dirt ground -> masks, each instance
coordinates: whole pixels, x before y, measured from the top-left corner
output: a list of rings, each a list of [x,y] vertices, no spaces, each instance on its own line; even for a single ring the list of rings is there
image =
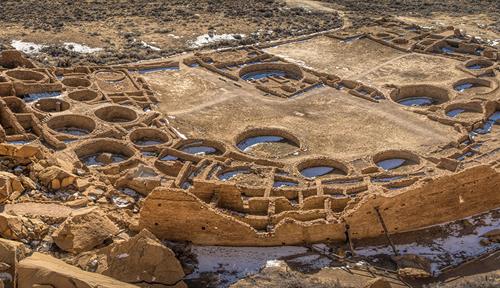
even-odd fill
[[[251,85],[247,83],[241,83],[243,89],[201,68],[190,68],[183,65],[179,72],[166,71],[159,73],[144,74],[145,78],[160,95],[163,101],[159,104],[160,111],[168,113],[170,122],[182,133],[194,138],[214,138],[225,142],[229,145],[235,145],[233,138],[248,127],[263,127],[271,125],[288,129],[298,136],[306,147],[301,155],[309,155],[313,154],[330,155],[344,159],[364,153],[380,151],[384,148],[425,150],[432,146],[439,145],[455,140],[444,135],[459,135],[453,128],[440,125],[420,115],[400,109],[399,105],[391,103],[372,103],[329,87],[324,87],[312,90],[305,95],[288,100],[265,96]],[[309,126],[312,120],[315,127]],[[173,85],[177,85],[175,89],[171,89]]]
[[[193,42],[198,36],[208,34],[216,35],[233,34],[241,35],[230,41],[218,42],[208,46],[247,44],[320,31],[340,27],[343,23],[335,11],[312,11],[297,7],[287,7],[283,1],[187,1],[183,0],[171,1],[80,1],[72,3],[60,1],[2,1],[2,8],[0,12],[0,22],[3,28],[0,37],[3,41],[3,45],[8,45],[13,39],[37,43],[41,42],[52,45],[45,51],[49,58],[37,57],[42,63],[63,66],[67,66],[73,63],[89,63],[102,64],[123,63],[171,55],[193,48]],[[105,48],[99,55],[75,55],[59,47],[64,42],[82,43],[94,47]],[[156,48],[151,49],[141,44],[143,41]]]
[[[361,26],[370,22],[369,17],[378,16],[400,16],[417,17],[430,19],[437,18],[441,15],[447,15],[463,21],[463,16],[480,15],[485,15],[481,20],[489,19],[487,23],[481,23],[483,29],[491,30],[498,33],[500,29],[500,5],[498,1],[494,0],[478,0],[474,1],[456,0],[445,0],[441,1],[423,0],[404,0],[398,1],[382,0],[368,1],[346,0],[325,0],[324,2],[332,3],[336,7],[348,11],[354,26]]]
[[[160,1],[102,1],[90,0],[71,3],[66,1],[31,1],[2,1],[0,12],[0,23],[3,29],[0,33],[0,48],[9,48],[12,40],[16,40],[47,45],[40,54],[33,54],[32,58],[45,65],[65,67],[76,64],[118,64],[169,56],[188,50],[257,43],[348,26],[359,27],[372,24],[374,18],[382,16],[396,16],[403,20],[426,26],[437,26],[456,25],[472,34],[495,41],[499,27],[499,3],[493,0],[471,1],[362,1],[340,0],[316,1],[309,0],[229,1],[192,1],[180,0],[164,2]],[[76,53],[65,48],[62,44],[67,42],[78,43],[103,50],[89,54]],[[202,36],[225,35],[224,39],[196,46],[196,38]]]

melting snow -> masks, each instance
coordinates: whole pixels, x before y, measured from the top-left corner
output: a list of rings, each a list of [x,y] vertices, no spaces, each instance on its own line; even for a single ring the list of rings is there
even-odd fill
[[[92,48],[88,46],[82,44],[71,42],[66,42],[63,44],[65,48],[71,51],[84,54],[92,53],[104,50],[101,48]]]
[[[142,41],[141,40],[141,44],[145,47],[149,48],[155,51],[159,51],[162,49],[158,47],[157,47],[147,43],[148,42]]]
[[[470,258],[479,256],[488,252],[500,249],[500,244],[496,243],[492,243],[488,246],[484,246],[480,244],[481,237],[480,236],[487,232],[500,227],[500,219],[493,219],[490,213],[480,219],[482,219],[484,223],[477,224],[472,234],[462,235],[459,232],[460,226],[455,224],[445,224],[439,226],[444,226],[449,233],[449,237],[434,239],[432,244],[425,244],[415,243],[400,245],[395,245],[398,251],[402,254],[414,254],[426,257],[432,261],[431,270],[435,275],[439,274],[441,269],[449,265],[456,265]],[[363,256],[374,256],[380,254],[392,255],[392,249],[387,246],[373,246],[356,249],[356,254]],[[471,217],[467,220],[473,222],[476,217]]]
[[[184,134],[180,133],[176,128],[172,127],[172,128],[174,131],[181,139],[186,140],[187,138]]]
[[[44,48],[48,47],[48,45],[41,44],[37,44],[32,42],[26,42],[19,40],[12,40],[11,45],[13,47],[17,50],[27,54],[35,54],[39,53]],[[83,53],[81,54],[92,53],[97,52],[103,50],[102,48],[92,48],[88,46],[82,44],[71,42],[66,42],[62,44],[66,49],[78,53]]]
[[[129,257],[129,254],[125,253],[123,253],[116,256],[118,257],[116,258],[121,259]]]
[[[295,246],[267,247],[229,247],[207,246],[194,246],[192,252],[197,255],[198,265],[195,271],[186,277],[189,279],[195,279],[200,277],[202,273],[207,272],[217,273],[220,278],[220,282],[218,287],[226,287],[240,279],[256,273],[263,267],[276,267],[281,265],[279,259],[283,257],[300,254],[307,252],[307,248]]]
[[[268,260],[266,263],[265,267],[267,268],[274,267],[279,267],[284,265],[285,263],[284,261],[280,260]]]
[[[60,92],[54,91],[56,92],[44,92],[27,94],[23,99],[26,102],[32,102],[40,99],[51,98],[60,98],[63,96]]]
[[[26,42],[18,40],[12,40],[11,42],[11,46],[15,49],[24,53],[29,54],[34,54],[39,53],[41,49],[42,49],[48,46],[44,45],[43,45],[30,42]]]
[[[205,34],[197,37],[194,41],[190,42],[190,47],[193,48],[201,47],[209,44],[226,40],[235,40],[238,38],[234,35],[238,35],[242,38],[246,37],[245,36],[245,34],[224,34],[214,35]]]

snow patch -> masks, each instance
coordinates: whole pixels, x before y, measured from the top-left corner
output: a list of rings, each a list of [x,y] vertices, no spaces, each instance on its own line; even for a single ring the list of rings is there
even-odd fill
[[[247,35],[243,34],[216,34],[214,35],[205,34],[198,36],[194,41],[190,42],[190,48],[196,48],[204,46],[213,43],[228,40],[235,40],[238,38],[243,38]]]
[[[116,256],[118,257],[116,258],[121,259],[129,257],[129,254],[125,253],[123,253]]]
[[[24,53],[29,54],[35,54],[40,53],[42,49],[48,47],[48,45],[41,44],[37,44],[32,42],[26,42],[19,40],[11,40],[11,46],[15,49]],[[62,44],[66,49],[78,53],[84,54],[97,52],[103,50],[102,48],[92,48],[88,46],[82,44],[71,42],[66,42]]]
[[[85,54],[97,52],[104,50],[101,48],[92,48],[86,45],[81,44],[72,42],[66,42],[63,44],[66,49],[74,52],[79,53]]]
[[[50,98],[62,98],[63,96],[61,92],[60,92],[54,91],[56,92],[44,92],[27,94],[23,99],[26,103],[37,101],[35,100]]]
[[[149,48],[155,51],[161,51],[161,48],[157,47],[147,43],[148,42],[142,41],[141,40],[141,44],[145,47]]]
[[[184,134],[180,133],[176,128],[172,127],[172,128],[174,131],[181,139],[186,140],[187,138]]]
[[[226,287],[240,279],[256,273],[263,267],[276,267],[282,264],[279,259],[283,257],[305,253],[308,248],[295,246],[267,247],[231,247],[209,246],[193,246],[192,252],[197,255],[198,265],[193,273],[187,276],[187,279],[196,279],[200,277],[202,273],[216,273],[220,278],[218,287]]]
[[[416,254],[427,258],[431,260],[431,272],[435,275],[439,275],[442,268],[451,265],[457,265],[470,258],[474,258],[486,253],[500,249],[500,243],[492,243],[486,247],[480,244],[482,237],[479,236],[487,232],[500,227],[500,219],[491,217],[491,213],[478,218],[474,217],[467,218],[468,221],[473,222],[478,219],[483,220],[477,223],[473,233],[464,235],[460,235],[459,231],[460,227],[456,223],[439,225],[444,227],[449,233],[448,237],[434,239],[431,244],[412,243],[401,245],[395,245],[397,250],[402,254]],[[391,248],[387,246],[372,246],[359,248],[355,250],[356,254],[367,257],[382,254],[390,255],[393,253]]]
[[[12,40],[11,42],[11,46],[15,49],[24,53],[29,54],[36,54],[40,52],[40,50],[48,46],[44,45],[38,44],[31,42],[26,42],[18,40]]]
[[[8,282],[12,282],[13,278],[11,274],[7,272],[1,272],[0,275],[0,280],[2,280]]]
[[[279,267],[284,266],[286,263],[284,261],[280,260],[268,260],[265,265],[266,268]]]

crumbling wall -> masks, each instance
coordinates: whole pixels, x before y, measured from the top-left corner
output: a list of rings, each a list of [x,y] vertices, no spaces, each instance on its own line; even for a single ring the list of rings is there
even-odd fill
[[[146,199],[140,214],[140,229],[149,229],[160,238],[176,241],[191,241],[196,244],[209,245],[252,246],[297,245],[299,244],[329,241],[345,241],[346,224],[348,225],[350,238],[357,239],[375,237],[385,234],[380,221],[384,221],[390,234],[421,229],[426,227],[464,218],[496,208],[500,205],[500,195],[497,188],[500,183],[500,173],[488,165],[479,165],[465,170],[460,173],[425,179],[417,186],[387,195],[377,193],[367,196],[359,202],[353,201],[344,211],[340,220],[335,219],[331,220],[320,219],[302,222],[286,217],[278,220],[272,232],[260,232],[235,217],[221,213],[189,192],[181,189],[160,187],[154,190]],[[380,211],[381,219],[377,215],[376,208]]]
[[[420,229],[429,226],[464,218],[500,207],[500,195],[499,191],[500,173],[488,165],[480,165],[465,170],[455,174],[451,174],[432,179],[424,179],[420,186],[389,195],[372,195],[364,199],[355,206],[347,209],[344,217],[345,221],[350,227],[350,236],[357,239],[380,236],[384,233],[375,209],[378,209],[387,227],[389,233],[396,233]]]
[[[344,241],[345,237],[344,225],[340,223],[321,220],[306,222],[299,222],[289,218],[284,219],[277,225],[272,233],[258,232],[247,224],[237,220],[233,217],[218,212],[189,192],[180,189],[160,187],[156,189],[147,197],[141,210],[139,227],[148,229],[161,239],[167,239],[175,241],[190,241],[196,244],[209,245],[238,246],[262,246],[295,245],[332,240]]]

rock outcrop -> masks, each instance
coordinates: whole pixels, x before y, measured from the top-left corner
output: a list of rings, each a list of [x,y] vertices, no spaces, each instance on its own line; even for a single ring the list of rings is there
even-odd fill
[[[390,283],[386,280],[378,277],[379,278],[376,278],[367,282],[363,288],[391,288],[391,287]]]
[[[13,287],[16,280],[16,266],[18,262],[27,256],[29,249],[22,243],[14,241],[4,239],[0,239],[0,282],[3,282],[3,286],[0,285],[0,287],[5,287],[9,288]]]
[[[32,219],[21,216],[10,215],[5,213],[0,213],[0,235],[1,237],[13,240],[30,240],[41,239],[48,231],[48,227],[45,223],[38,219]]]
[[[164,285],[179,287],[186,287],[182,280],[185,275],[182,267],[172,250],[161,243],[152,233],[147,230],[142,230],[140,233],[129,239],[121,242],[112,244],[95,252],[91,252],[81,257],[79,263],[89,269],[92,264],[97,262],[97,267],[95,267],[95,272],[112,277],[121,281],[132,283],[156,283]]]
[[[78,253],[90,250],[118,233],[119,231],[118,227],[106,216],[106,214],[97,208],[94,207],[90,208],[86,208],[74,211],[69,218],[64,221],[52,235],[54,241],[58,247],[66,251],[74,253]]]
[[[43,153],[40,148],[40,147],[32,145],[26,145],[20,146],[5,144],[0,144],[0,155],[5,156],[9,156],[17,158],[24,158],[39,157],[41,158]]]
[[[20,261],[18,265],[18,273],[17,288],[24,288],[41,287],[72,288],[126,288],[139,287],[134,285],[122,282],[106,276],[95,273],[87,272],[48,255],[36,252],[31,256]]]
[[[496,243],[500,243],[500,229],[493,229],[483,234],[482,237],[484,237],[490,242]]]
[[[425,278],[431,276],[431,265],[428,259],[418,255],[410,254],[404,254],[406,255],[394,256],[393,255],[392,260],[397,263],[398,269],[398,274],[403,277],[416,278]]]
[[[50,166],[39,173],[38,176],[39,179],[42,184],[54,190],[68,187],[74,183],[77,176],[69,172],[68,172],[61,168],[56,166]]]
[[[1,203],[13,197],[18,198],[14,195],[20,195],[24,190],[22,183],[17,176],[13,174],[8,172],[0,171],[0,203]]]

